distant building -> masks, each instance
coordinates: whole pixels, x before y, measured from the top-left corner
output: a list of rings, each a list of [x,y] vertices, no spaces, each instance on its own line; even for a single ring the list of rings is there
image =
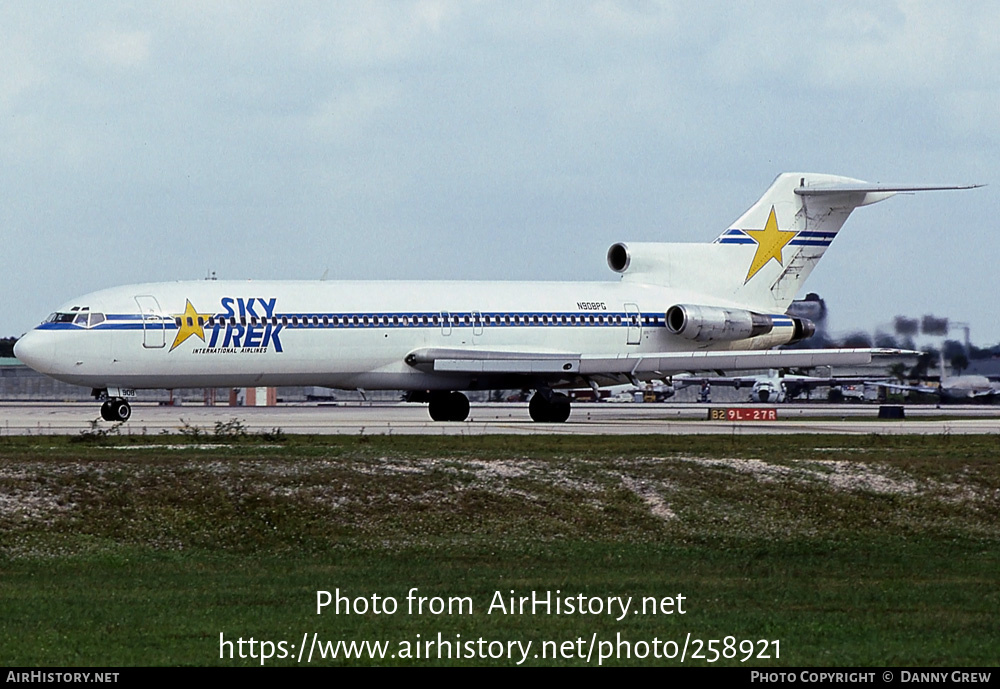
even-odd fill
[[[61,382],[32,370],[15,357],[0,358],[0,401],[47,402],[93,402],[92,389]],[[343,391],[311,386],[272,388],[250,388],[253,392],[248,395],[245,388],[239,388],[243,395],[237,395],[240,404],[258,406],[262,404],[272,405],[280,402],[336,401],[344,403],[357,403],[365,400],[384,402],[400,400],[401,393],[397,391],[367,391],[364,396],[357,391]],[[206,389],[197,388],[174,390],[138,390],[135,399],[139,402],[153,402],[163,404],[216,404],[227,405],[232,397],[230,388]]]

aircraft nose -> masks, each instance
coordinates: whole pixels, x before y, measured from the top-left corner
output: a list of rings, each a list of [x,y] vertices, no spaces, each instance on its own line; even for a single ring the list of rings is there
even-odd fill
[[[45,373],[51,364],[53,349],[51,340],[42,334],[35,331],[30,331],[21,337],[14,345],[14,354],[16,358],[34,370]]]

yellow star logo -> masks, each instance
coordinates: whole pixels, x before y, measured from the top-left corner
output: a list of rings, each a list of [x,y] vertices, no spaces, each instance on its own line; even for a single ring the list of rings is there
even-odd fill
[[[773,258],[783,267],[782,249],[798,234],[794,231],[783,231],[778,229],[775,211],[772,205],[764,230],[744,230],[758,244],[745,281],[744,285]]]
[[[180,314],[173,314],[178,326],[178,331],[170,350],[171,351],[188,339],[192,334],[198,336],[203,342],[205,341],[204,328],[205,323],[212,314],[202,314],[197,312],[189,300],[186,300],[186,307],[184,313]]]

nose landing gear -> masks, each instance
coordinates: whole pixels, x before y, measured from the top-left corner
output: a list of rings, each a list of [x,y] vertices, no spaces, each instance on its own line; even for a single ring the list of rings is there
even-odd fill
[[[130,404],[123,397],[114,397],[108,395],[108,391],[94,389],[94,396],[99,399],[104,398],[100,411],[102,419],[113,422],[126,422],[131,416],[132,412]]]
[[[128,402],[123,399],[112,399],[104,402],[101,407],[101,416],[105,421],[124,422],[130,418],[132,411]]]

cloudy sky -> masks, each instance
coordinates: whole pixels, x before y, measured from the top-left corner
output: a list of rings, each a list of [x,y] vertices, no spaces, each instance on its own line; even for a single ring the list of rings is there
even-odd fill
[[[805,287],[827,299],[834,332],[886,327],[895,314],[943,316],[971,324],[973,343],[1000,342],[996,297],[1000,292],[1000,12],[992,2],[373,2],[290,2],[44,3],[9,0],[0,5],[0,263],[7,293],[0,302],[0,336],[19,335],[73,296],[117,284],[217,276],[228,278],[409,278],[614,280],[605,262],[606,247],[617,241],[710,241],[757,199],[779,172],[830,172],[883,183],[988,183],[984,189],[897,197],[855,213]]]

